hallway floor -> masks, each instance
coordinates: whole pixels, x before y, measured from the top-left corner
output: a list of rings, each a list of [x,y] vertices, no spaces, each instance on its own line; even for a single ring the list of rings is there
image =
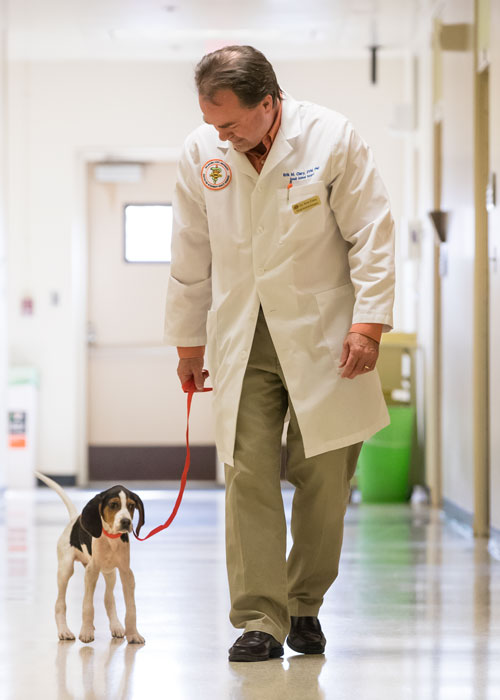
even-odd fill
[[[285,647],[284,659],[248,664],[227,663],[227,649],[240,633],[228,623],[228,599],[224,555],[224,493],[220,490],[188,490],[173,527],[143,543],[132,540],[131,562],[135,575],[139,632],[147,639],[143,647],[110,638],[103,600],[103,582],[101,577],[95,594],[96,636],[94,643],[58,642],[53,613],[56,591],[56,542],[67,521],[66,509],[55,493],[41,488],[33,492],[8,492],[0,502],[1,590],[0,627],[0,696],[5,700],[121,699],[148,700],[493,700],[500,698],[500,561],[485,541],[474,541],[466,531],[425,506],[350,506],[347,514],[345,540],[339,579],[328,593],[320,617],[328,642],[325,656],[304,657]],[[146,511],[145,534],[168,517],[176,496],[176,491],[142,490]],[[78,564],[67,592],[69,628],[78,636],[83,592],[83,568]],[[67,489],[79,510],[96,492]],[[119,613],[123,618],[121,586],[117,583],[116,596]],[[289,517],[292,491],[284,490],[284,500]]]

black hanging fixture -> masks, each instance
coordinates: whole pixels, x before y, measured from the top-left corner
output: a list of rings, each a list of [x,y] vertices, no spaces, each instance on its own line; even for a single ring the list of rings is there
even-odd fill
[[[380,46],[378,45],[373,45],[368,47],[371,55],[371,83],[376,85],[377,81],[377,53]]]
[[[370,27],[371,41],[368,47],[370,54],[370,61],[371,83],[373,85],[377,84],[378,54],[378,50],[382,47],[379,43],[379,20],[380,18],[378,10],[378,0],[371,0],[371,10]]]

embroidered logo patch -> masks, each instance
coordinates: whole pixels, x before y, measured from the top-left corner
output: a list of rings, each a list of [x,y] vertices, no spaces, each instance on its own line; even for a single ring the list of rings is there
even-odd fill
[[[232,178],[232,175],[230,167],[227,163],[219,159],[211,159],[203,167],[201,171],[201,176],[203,184],[209,189],[214,190],[220,190],[225,188],[230,182]]]

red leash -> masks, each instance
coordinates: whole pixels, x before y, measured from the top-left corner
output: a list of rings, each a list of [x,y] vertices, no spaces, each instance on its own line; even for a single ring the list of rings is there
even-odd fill
[[[189,422],[192,399],[194,393],[199,393],[212,391],[212,388],[203,388],[200,392],[196,389],[193,378],[186,382],[182,387],[184,391],[188,394],[187,399],[187,416],[186,439],[186,456],[184,468],[181,480],[180,490],[174,507],[171,514],[166,522],[152,530],[146,537],[139,537],[134,531],[134,535],[137,540],[144,541],[161,531],[169,527],[176,515],[182,500],[185,487],[190,466],[189,426]]]
[[[186,381],[182,388],[187,395],[187,417],[186,440],[186,456],[184,468],[181,480],[181,484],[178,496],[175,505],[171,514],[167,521],[154,529],[145,537],[139,537],[134,530],[134,534],[137,540],[144,541],[161,531],[169,527],[176,515],[181,503],[187,479],[188,472],[190,467],[189,425],[190,412],[193,394],[212,391],[212,388],[203,388],[201,391],[196,389],[193,379]],[[123,533],[113,534],[109,533],[103,528],[102,533],[107,537],[111,539],[115,539],[122,536]]]

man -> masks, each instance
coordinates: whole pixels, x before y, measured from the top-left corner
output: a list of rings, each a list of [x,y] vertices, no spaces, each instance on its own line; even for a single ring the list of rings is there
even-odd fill
[[[389,423],[375,366],[381,333],[391,329],[393,297],[393,223],[387,196],[374,165],[371,152],[342,115],[316,105],[296,101],[281,91],[270,63],[253,47],[231,46],[207,55],[198,63],[195,76],[204,123],[187,138],[179,166],[174,203],[174,228],[166,320],[166,342],[178,346],[180,383],[193,379],[200,390],[208,373],[203,369],[205,344],[213,383],[217,449],[226,469],[226,550],[233,626],[245,630],[228,652],[230,661],[261,661],[282,655],[284,641],[298,653],[323,653],[326,642],[317,616],[325,594],[337,575],[349,486],[363,440]],[[286,561],[286,526],[280,487],[280,458],[283,427],[288,412],[290,417],[287,435],[287,478],[295,487],[291,525],[293,546]]]

